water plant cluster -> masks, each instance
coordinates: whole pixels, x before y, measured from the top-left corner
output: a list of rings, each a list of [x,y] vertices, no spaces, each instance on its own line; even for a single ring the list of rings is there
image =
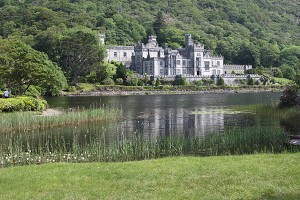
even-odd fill
[[[0,126],[1,128],[0,133],[7,133],[15,131],[18,132],[24,132],[32,130],[49,128],[66,126],[71,125],[75,125],[100,121],[105,120],[114,119],[118,118],[121,112],[122,112],[120,108],[109,107],[101,106],[92,106],[88,109],[81,108],[75,109],[70,109],[63,112],[62,114],[54,116],[41,116],[41,113],[35,112],[25,112],[3,113],[0,116]]]
[[[3,141],[0,147],[0,167],[4,167],[21,165],[36,164],[59,162],[114,162],[152,159],[164,157],[184,155],[203,156],[235,155],[259,153],[274,153],[291,152],[300,151],[299,147],[289,145],[286,135],[282,129],[270,129],[258,127],[252,128],[240,128],[227,130],[221,133],[204,136],[189,136],[181,135],[161,136],[157,138],[150,137],[146,137],[139,133],[127,135],[121,134],[113,138],[100,130],[97,134],[83,135],[79,132],[75,132],[67,137],[60,134],[49,134],[45,132],[42,134],[31,133],[9,134],[2,138]]]
[[[294,115],[300,114],[300,109],[297,107],[281,108],[278,106],[278,102],[270,101],[272,102],[267,103],[263,103],[250,105],[232,106],[231,109],[232,110],[236,112],[251,112],[263,117],[267,117],[267,116],[275,118],[281,118],[279,119],[290,117]]]

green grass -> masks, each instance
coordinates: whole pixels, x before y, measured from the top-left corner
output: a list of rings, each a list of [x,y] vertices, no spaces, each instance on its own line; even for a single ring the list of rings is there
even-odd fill
[[[299,188],[300,184],[300,153],[293,154],[260,154],[244,156],[202,157],[177,157],[135,162],[117,163],[91,163],[79,164],[61,163],[8,168],[0,169],[0,199],[114,199],[206,199],[210,200],[225,199],[268,199],[295,200],[300,198],[300,192]]]
[[[296,83],[292,80],[284,78],[280,78],[274,77],[275,82],[279,84],[280,85],[293,85]]]

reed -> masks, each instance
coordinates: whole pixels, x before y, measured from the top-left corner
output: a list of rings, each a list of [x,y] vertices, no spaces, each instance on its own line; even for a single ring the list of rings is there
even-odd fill
[[[20,134],[13,133],[5,135],[2,139],[3,141],[0,147],[0,167],[57,162],[116,162],[140,160],[182,155],[205,156],[234,155],[262,153],[272,153],[293,152],[300,151],[299,147],[288,144],[287,138],[282,129],[271,129],[256,127],[243,129],[241,128],[235,129],[231,129],[224,132],[201,137],[172,136],[155,138],[146,137],[141,134],[137,133],[129,135],[119,135],[115,138],[101,130],[99,134],[85,134],[75,131],[69,136],[61,135],[59,132],[55,134],[49,134],[45,132],[38,134],[32,132]]]
[[[74,109],[63,111],[62,114],[57,115],[53,116],[43,116],[39,114],[41,113],[35,112],[25,112],[3,113],[0,114],[0,133],[7,133],[15,131],[18,132],[26,132],[32,130],[43,129],[47,129],[57,127],[62,127],[70,125],[74,125],[74,126],[85,123],[97,122],[98,121],[114,119],[118,118],[123,111],[119,108],[100,106],[92,106],[88,109],[80,108],[74,110]]]
[[[300,114],[300,110],[298,107],[284,108],[279,108],[277,102],[271,102],[267,104],[264,103],[251,105],[247,105],[235,106],[231,107],[232,110],[238,111],[242,111],[253,112],[258,115],[263,116],[271,116],[275,118],[284,118],[298,114]]]

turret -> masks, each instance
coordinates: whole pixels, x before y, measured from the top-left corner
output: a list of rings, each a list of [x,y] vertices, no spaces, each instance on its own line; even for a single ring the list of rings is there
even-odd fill
[[[100,41],[102,45],[105,45],[105,37],[106,39],[105,33],[100,33],[99,35]]]
[[[191,35],[192,34],[185,34],[185,48],[188,48],[192,43],[193,45],[193,41]]]

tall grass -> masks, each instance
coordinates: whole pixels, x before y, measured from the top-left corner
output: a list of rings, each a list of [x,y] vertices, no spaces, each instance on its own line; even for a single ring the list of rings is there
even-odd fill
[[[293,115],[300,114],[300,110],[298,107],[284,108],[279,108],[277,102],[271,102],[267,104],[264,103],[251,105],[248,105],[234,106],[230,108],[236,111],[249,111],[253,112],[258,115],[263,116],[271,116],[274,118],[285,118]]]
[[[285,133],[280,129],[255,128],[237,129],[231,129],[221,133],[200,137],[172,136],[155,138],[147,137],[137,133],[126,136],[121,134],[116,138],[111,138],[104,133],[100,133],[96,135],[84,135],[84,137],[78,132],[74,132],[69,139],[59,133],[55,134],[50,134],[44,133],[39,135],[32,133],[20,134],[16,136],[16,134],[8,134],[2,141],[0,151],[0,166],[2,167],[19,165],[49,163],[50,162],[114,162],[140,160],[182,155],[206,156],[219,155],[234,155],[260,153],[272,153],[291,152],[300,151],[299,147],[289,145]]]
[[[91,106],[89,109],[79,108],[75,110],[68,110],[59,115],[53,116],[42,116],[37,112],[26,112],[4,113],[0,113],[0,133],[8,133],[13,131],[20,132],[24,132],[32,130],[59,127],[70,125],[76,125],[86,123],[94,122],[104,120],[115,119],[121,115],[122,110],[118,108],[109,107],[101,106]]]

